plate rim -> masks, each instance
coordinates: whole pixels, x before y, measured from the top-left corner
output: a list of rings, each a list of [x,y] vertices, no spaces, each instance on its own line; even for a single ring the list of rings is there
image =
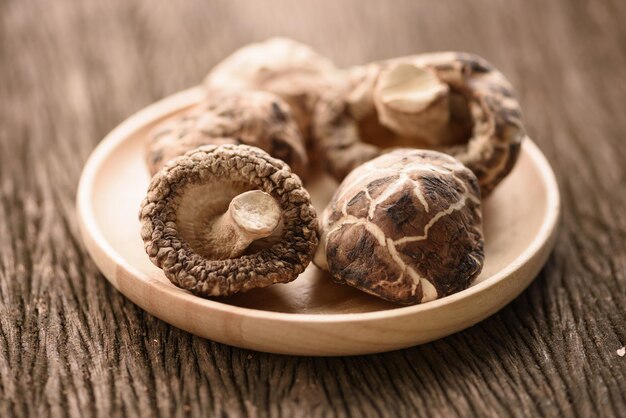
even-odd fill
[[[126,261],[108,242],[97,225],[91,201],[97,172],[110,154],[134,132],[142,128],[151,121],[168,115],[175,111],[198,103],[204,96],[203,86],[196,86],[168,96],[143,108],[123,121],[101,140],[88,157],[81,174],[77,190],[76,201],[77,214],[82,238],[85,245],[90,238],[100,249],[111,265],[121,267],[136,280],[144,281],[169,297],[178,298],[185,302],[207,310],[215,310],[223,313],[257,319],[294,323],[346,323],[405,317],[439,309],[446,305],[472,298],[476,294],[496,286],[511,277],[527,263],[531,261],[547,245],[551,245],[555,237],[561,211],[561,200],[556,177],[547,159],[535,143],[527,136],[522,145],[533,161],[544,179],[547,197],[546,208],[547,215],[543,219],[538,232],[524,251],[504,268],[482,282],[454,294],[427,303],[369,312],[349,313],[294,313],[269,311],[237,306],[214,300],[201,298],[176,287],[151,278]],[[100,270],[110,283],[119,290],[116,280],[108,276],[96,261]],[[96,258],[90,246],[86,245],[87,251],[95,262]]]

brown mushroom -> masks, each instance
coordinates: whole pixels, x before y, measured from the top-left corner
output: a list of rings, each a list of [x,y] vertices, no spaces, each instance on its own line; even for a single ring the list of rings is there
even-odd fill
[[[155,265],[161,268],[172,283],[202,297],[226,296],[256,288],[293,281],[310,262],[318,242],[318,227],[316,214],[309,197],[300,180],[285,163],[257,148],[244,145],[207,145],[191,151],[168,162],[152,179],[140,212],[141,234],[147,254]]]
[[[319,100],[314,119],[314,134],[327,160],[328,170],[340,181],[355,167],[390,148],[399,147],[413,147],[435,149],[452,155],[474,172],[480,184],[482,196],[487,196],[511,170],[516,162],[522,140],[525,136],[519,104],[509,83],[502,74],[481,58],[470,54],[449,52],[419,55],[399,58],[355,68],[350,71],[349,82],[343,89],[328,92]]]
[[[287,38],[275,37],[262,42],[250,44],[239,49],[226,58],[213,68],[206,77],[204,83],[209,92],[220,90],[260,90],[275,93],[284,99],[291,107],[296,121],[306,142],[309,138],[311,118],[316,103],[322,91],[334,84],[337,70],[332,62],[306,45]]]
[[[352,171],[340,185],[322,216],[322,234],[314,262],[317,266],[328,271],[335,282],[347,284],[387,300],[403,304],[423,303],[465,289],[481,271],[484,259],[479,187],[475,175],[452,156],[434,151],[410,149],[397,149],[371,160]]]
[[[214,93],[208,96],[204,102],[182,115],[166,121],[160,125],[151,133],[147,148],[146,159],[152,176],[168,161],[202,145],[241,144],[256,146],[287,163],[295,173],[301,176],[305,176],[308,161],[303,140],[288,105],[279,97],[271,93],[256,91],[241,91],[243,92]]]

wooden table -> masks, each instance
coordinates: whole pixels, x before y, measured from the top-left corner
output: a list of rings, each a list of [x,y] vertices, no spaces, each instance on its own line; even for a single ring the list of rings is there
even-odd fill
[[[626,412],[626,357],[617,353],[626,343],[626,113],[626,3],[621,1],[396,1],[278,1],[158,2],[146,0],[63,1],[5,0],[0,3],[0,315],[0,416],[205,416],[473,416],[624,416]],[[297,358],[246,351],[197,338],[148,315],[113,289],[97,270],[80,242],[73,201],[81,168],[91,150],[106,133],[131,113],[162,97],[198,83],[210,67],[240,45],[281,33],[309,43],[342,66],[417,52],[454,49],[479,53],[504,71],[519,91],[530,136],[539,144],[555,168],[563,194],[563,220],[557,247],[537,281],[508,307],[475,327],[433,343],[387,354],[348,358]]]

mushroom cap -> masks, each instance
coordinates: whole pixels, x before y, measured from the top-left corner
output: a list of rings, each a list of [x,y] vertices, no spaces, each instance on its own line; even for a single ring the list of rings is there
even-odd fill
[[[409,149],[397,149],[374,159],[353,170],[340,185],[323,214],[322,221],[322,235],[314,263],[328,271],[335,282],[347,284],[387,300],[403,304],[416,304],[442,297],[466,288],[481,271],[484,259],[479,187],[475,175],[452,156],[434,151]]]
[[[224,90],[260,90],[275,93],[284,99],[292,108],[295,119],[305,138],[308,137],[311,116],[321,91],[334,83],[337,70],[332,61],[318,53],[308,46],[288,38],[276,37],[262,42],[249,44],[237,50],[214,67],[205,78],[204,85],[209,91]]]
[[[141,234],[146,252],[153,263],[162,269],[172,283],[197,295],[205,297],[226,296],[256,288],[293,281],[308,265],[318,244],[318,222],[309,194],[302,186],[301,181],[284,162],[274,158],[258,148],[244,145],[207,145],[191,151],[170,161],[153,177],[140,210]],[[272,196],[281,208],[283,222],[279,240],[241,257],[220,260],[206,258],[196,240],[196,236],[217,213],[224,213],[233,197],[249,190],[260,190]]]
[[[271,93],[256,91],[243,91],[239,92],[216,93],[209,95],[205,101],[182,115],[166,121],[155,128],[147,145],[146,159],[152,176],[168,161],[202,145],[243,144],[255,146],[264,150],[274,157],[285,161],[297,175],[305,176],[308,160],[303,140],[288,105],[279,97]]]
[[[511,85],[500,72],[480,57],[465,53],[447,52],[410,56],[374,63],[351,69],[350,82],[345,88],[327,92],[317,103],[313,124],[313,133],[326,158],[329,172],[340,181],[356,166],[396,146],[434,149],[452,155],[474,172],[478,179],[483,197],[487,196],[512,169],[517,159],[522,139],[526,136],[521,119],[521,111]],[[406,71],[400,72],[399,68],[408,65],[431,72],[449,89],[449,102],[442,110],[448,109],[449,122],[446,131],[432,137],[423,126],[404,126],[405,130],[423,131],[424,135],[411,135],[404,137],[394,132],[395,127],[379,104],[385,100],[383,92],[389,92],[389,86],[379,80],[380,75],[396,71],[410,81]],[[430,78],[416,75],[415,79],[421,78],[420,82],[406,82],[404,87],[416,89],[422,86],[433,97],[442,92]],[[386,95],[396,101],[395,106],[388,106],[386,111],[395,110],[399,112],[411,110],[409,104],[402,101],[408,97],[415,106],[416,95]],[[436,120],[436,114],[431,114],[427,120]]]

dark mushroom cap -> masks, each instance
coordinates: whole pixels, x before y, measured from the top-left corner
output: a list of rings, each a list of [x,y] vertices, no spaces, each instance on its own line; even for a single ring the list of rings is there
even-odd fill
[[[274,157],[285,161],[297,175],[303,176],[306,172],[308,160],[303,140],[289,106],[278,96],[270,93],[257,91],[215,92],[209,95],[204,102],[188,111],[183,115],[164,122],[151,133],[147,148],[146,158],[151,174],[155,173],[169,160],[203,145],[242,144],[255,146],[264,150]]]
[[[257,148],[243,145],[231,145],[213,146],[209,145],[194,150],[169,162],[153,177],[140,212],[141,234],[147,254],[155,265],[161,268],[172,283],[199,296],[226,296],[256,288],[293,281],[309,264],[318,242],[318,225],[315,211],[310,202],[309,194],[302,186],[300,179],[292,173],[287,165]],[[193,242],[184,232],[188,226],[182,224],[180,215],[182,206],[203,198],[208,202],[213,202],[212,195],[220,187],[227,192],[232,189],[238,192],[257,189],[266,192],[276,200],[282,210],[283,227],[279,241],[256,252],[225,260],[212,260],[200,254]],[[190,227],[202,229],[202,219],[193,218],[199,223]]]
[[[315,261],[318,266],[328,270],[334,281],[347,284],[387,300],[403,304],[414,304],[429,301],[465,289],[481,271],[484,258],[479,189],[475,175],[451,156],[439,152],[409,149],[399,149],[378,157],[352,171],[338,188],[323,215],[322,236]]]
[[[498,183],[511,171],[517,159],[525,132],[522,124],[520,107],[510,84],[499,71],[481,58],[471,54],[450,52],[408,56],[352,69],[352,83],[342,90],[329,92],[318,101],[313,124],[314,135],[325,155],[329,172],[340,181],[354,168],[393,146],[431,148],[452,155],[474,172],[478,179],[483,197],[491,193]],[[450,93],[449,118],[449,128],[444,135],[429,143],[418,137],[402,138],[380,123],[380,118],[375,105],[374,91],[377,76],[385,69],[403,63],[408,63],[434,72],[439,80],[448,85]]]

